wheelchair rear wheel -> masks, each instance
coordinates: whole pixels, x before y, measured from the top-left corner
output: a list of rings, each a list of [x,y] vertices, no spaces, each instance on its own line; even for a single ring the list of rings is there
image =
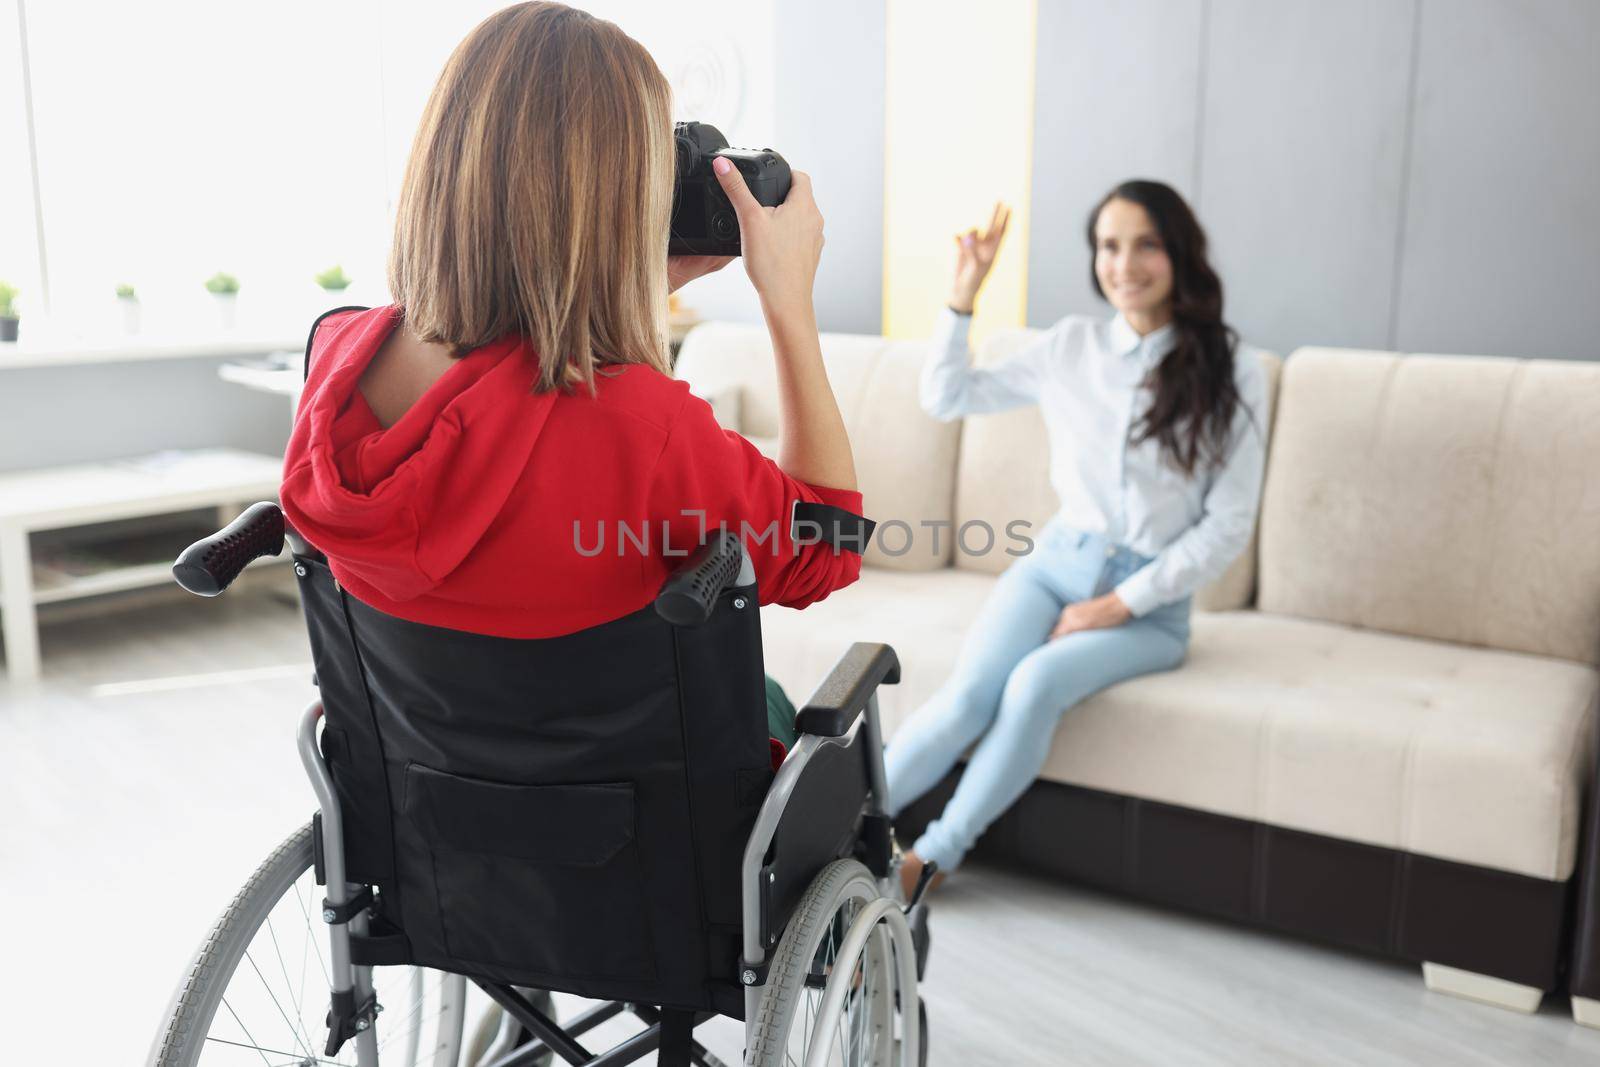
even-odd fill
[[[357,1041],[349,1041],[334,1058],[323,1055],[328,1002],[327,929],[320,916],[322,894],[313,874],[312,826],[308,823],[283,842],[261,865],[212,927],[174,998],[148,1062],[153,1067],[226,1067],[230,1065],[358,1065]],[[407,966],[374,969],[373,984],[384,1013],[374,1023],[376,1058],[358,1062],[386,1067],[457,1067],[466,1005],[464,978]]]
[[[809,886],[772,958],[746,1058],[747,1067],[799,1067],[822,1064],[832,1067],[917,1067],[926,1057],[920,1006],[907,1020],[903,1005],[916,998],[914,960],[903,958],[899,947],[911,945],[896,903],[887,899],[869,871],[854,859],[831,863]],[[899,923],[902,937],[897,941],[892,923]]]

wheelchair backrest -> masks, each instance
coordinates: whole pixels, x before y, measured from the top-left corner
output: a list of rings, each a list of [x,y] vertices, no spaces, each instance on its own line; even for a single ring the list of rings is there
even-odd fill
[[[320,559],[295,557],[325,717],[322,748],[342,804],[349,877],[379,887],[382,923],[376,924],[370,962],[409,962],[496,980],[601,998],[725,1011],[739,1003],[740,861],[745,841],[772,777],[766,727],[759,619],[753,585],[725,590],[709,621],[697,626],[671,626],[650,607],[600,626],[556,638],[521,640],[465,633],[387,616],[343,592]]]

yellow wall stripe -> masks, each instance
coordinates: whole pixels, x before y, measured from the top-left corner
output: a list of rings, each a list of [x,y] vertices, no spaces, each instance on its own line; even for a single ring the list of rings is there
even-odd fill
[[[1012,204],[1012,214],[1005,241],[978,303],[975,338],[1025,322],[1033,122],[1036,0],[887,0],[883,334],[899,338],[926,337],[948,292],[953,262],[953,234],[986,223],[996,198]]]

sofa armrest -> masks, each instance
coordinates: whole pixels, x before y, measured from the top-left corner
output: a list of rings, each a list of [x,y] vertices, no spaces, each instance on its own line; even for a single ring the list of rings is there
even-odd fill
[[[797,715],[796,724],[799,733],[830,737],[842,737],[847,733],[881,684],[899,684],[900,667],[896,652],[886,644],[858,642],[851,645]]]

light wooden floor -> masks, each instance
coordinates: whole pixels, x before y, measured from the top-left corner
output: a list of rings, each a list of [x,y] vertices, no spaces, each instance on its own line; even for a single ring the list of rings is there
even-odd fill
[[[256,584],[212,601],[183,600],[98,619],[46,624],[43,634],[45,681],[30,690],[0,689],[0,960],[0,1064],[140,1064],[174,984],[208,923],[264,853],[313,809],[292,744],[297,715],[312,697],[308,652],[297,612]],[[1360,957],[995,869],[968,868],[935,897],[933,957],[927,985],[935,1065],[1003,1064],[1600,1064],[1600,1032],[1574,1027],[1560,999],[1530,1017],[1427,993],[1414,967]],[[715,1051],[737,1058],[739,1027],[729,1022],[706,1036]],[[144,691],[126,684],[249,669],[259,673],[241,679],[168,681]]]

